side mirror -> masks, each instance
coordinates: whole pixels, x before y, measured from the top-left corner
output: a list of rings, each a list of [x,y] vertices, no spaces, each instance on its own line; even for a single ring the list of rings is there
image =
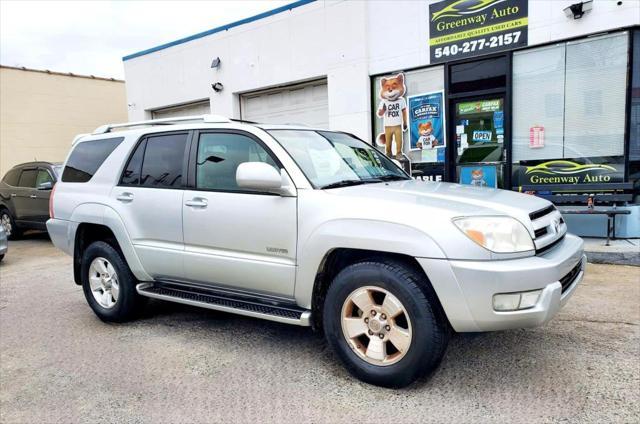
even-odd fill
[[[47,181],[39,184],[37,187],[38,190],[50,190],[54,187],[53,186],[52,182],[48,181]]]
[[[241,164],[237,167],[236,174],[236,182],[238,187],[251,190],[269,192],[275,193],[286,196],[291,195],[291,190],[288,184],[283,184],[283,177],[277,169],[267,163],[261,162],[246,162]]]

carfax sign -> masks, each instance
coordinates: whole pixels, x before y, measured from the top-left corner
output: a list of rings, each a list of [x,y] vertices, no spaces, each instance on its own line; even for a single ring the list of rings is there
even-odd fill
[[[528,21],[527,0],[443,0],[429,5],[430,33],[430,50],[431,64],[492,53],[527,45]]]

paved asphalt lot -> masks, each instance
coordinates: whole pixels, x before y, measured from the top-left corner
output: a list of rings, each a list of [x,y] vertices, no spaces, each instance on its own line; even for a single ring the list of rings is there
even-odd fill
[[[487,334],[454,336],[441,367],[429,378],[403,390],[381,389],[355,381],[338,365],[320,337],[308,329],[160,302],[151,302],[140,320],[122,325],[107,325],[97,319],[86,304],[81,289],[72,282],[71,259],[55,249],[44,236],[33,236],[11,244],[6,260],[0,264],[0,422],[150,422],[334,422],[367,423],[404,422],[639,422],[640,410],[640,268],[589,264],[588,276],[564,310],[547,327]]]

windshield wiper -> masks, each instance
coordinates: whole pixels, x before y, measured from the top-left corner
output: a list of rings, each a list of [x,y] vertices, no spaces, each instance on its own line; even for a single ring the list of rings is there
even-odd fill
[[[381,181],[386,181],[403,180],[407,180],[411,179],[403,176],[395,175],[383,175],[385,176],[380,176],[375,178]]]
[[[364,184],[368,181],[362,180],[342,180],[336,182],[325,185],[320,187],[322,189],[327,189],[336,188]]]

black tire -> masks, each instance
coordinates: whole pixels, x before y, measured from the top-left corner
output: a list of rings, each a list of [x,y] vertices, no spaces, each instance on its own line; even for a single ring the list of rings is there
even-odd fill
[[[435,294],[429,283],[423,275],[410,267],[394,261],[372,261],[357,263],[346,267],[335,277],[328,290],[323,309],[323,325],[327,341],[337,355],[351,374],[365,382],[380,386],[397,388],[406,386],[434,370],[439,364],[446,350],[449,338],[449,325]],[[408,350],[398,362],[386,366],[371,364],[358,355],[347,341],[342,330],[341,317],[343,305],[348,296],[358,288],[372,285],[385,289],[396,297],[402,304],[412,324],[412,338]]]
[[[3,254],[1,254],[0,257],[0,262],[3,260],[5,255]]]
[[[130,270],[120,252],[115,249],[108,243],[101,241],[96,241],[89,245],[82,254],[81,275],[83,291],[88,303],[94,312],[102,321],[109,322],[125,322],[131,320],[141,311],[146,299],[137,293],[135,287],[138,282]],[[102,306],[97,302],[92,293],[89,281],[89,273],[90,265],[94,259],[100,257],[108,260],[115,270],[117,274],[119,285],[119,291],[118,298],[114,305],[110,308],[106,308]]]
[[[22,231],[16,224],[15,220],[10,212],[6,209],[0,209],[0,223],[6,215],[8,217],[11,224],[11,233],[6,235],[9,240],[15,240],[19,239],[22,235]]]

